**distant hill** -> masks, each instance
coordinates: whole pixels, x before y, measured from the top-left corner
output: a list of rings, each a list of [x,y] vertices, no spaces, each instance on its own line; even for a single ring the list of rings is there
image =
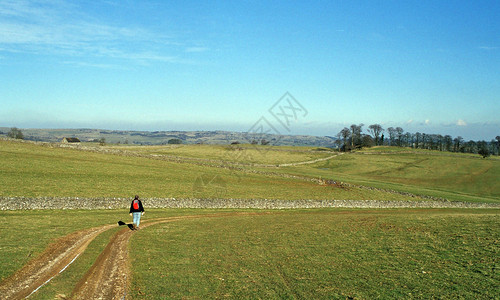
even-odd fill
[[[288,145],[305,146],[334,147],[335,138],[304,135],[285,135],[263,134],[253,134],[238,132],[218,131],[134,131],[92,129],[21,129],[25,140],[52,142],[60,142],[65,137],[75,137],[79,139],[83,142],[92,142],[100,140],[104,138],[106,143],[138,144],[147,145],[156,145],[167,144],[170,140],[177,139],[181,140],[185,144],[195,144],[199,143],[208,144],[228,144],[236,142],[243,143],[248,143],[255,142],[260,144],[264,140],[271,145]],[[10,129],[6,127],[0,127],[0,136],[6,136]]]

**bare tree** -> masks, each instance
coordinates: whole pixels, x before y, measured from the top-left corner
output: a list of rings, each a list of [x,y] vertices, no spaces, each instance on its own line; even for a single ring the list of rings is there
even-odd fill
[[[343,146],[340,148],[343,148],[345,152],[346,151],[348,138],[351,136],[351,132],[349,128],[345,127],[336,135],[340,138],[342,138],[343,142]]]
[[[409,147],[413,147],[413,134],[409,132],[408,132],[404,135],[405,139],[405,146]]]
[[[496,136],[496,138],[495,138],[497,142],[497,152],[500,157],[500,136]]]
[[[450,152],[452,150],[451,146],[452,148],[453,141],[452,137],[449,135],[445,135],[444,138],[445,150]]]
[[[488,148],[487,143],[484,141],[480,141],[478,142],[477,143],[477,147],[478,151],[477,153],[481,155],[484,159],[485,158],[490,156],[490,152]]]
[[[461,136],[459,136],[454,139],[454,152],[459,152],[462,145],[463,139]]]
[[[422,136],[420,132],[416,132],[415,135],[415,148],[419,148],[420,147],[421,137]]]
[[[355,125],[357,124],[353,124],[349,127],[351,128],[351,147],[353,148],[361,146],[362,142],[361,138],[362,126],[363,128],[364,124]]]
[[[374,142],[376,146],[380,144],[380,136],[384,131],[384,130],[380,124],[373,124],[368,127],[368,132],[373,135],[374,141]]]
[[[439,151],[443,151],[444,149],[444,137],[440,134],[438,134],[437,137],[438,149]]]
[[[389,134],[389,143],[392,147],[393,146],[395,142],[396,132],[395,128],[391,127],[390,126],[387,130]]]
[[[395,129],[397,137],[397,142],[398,146],[402,147],[402,141],[404,130],[400,127],[398,127]]]

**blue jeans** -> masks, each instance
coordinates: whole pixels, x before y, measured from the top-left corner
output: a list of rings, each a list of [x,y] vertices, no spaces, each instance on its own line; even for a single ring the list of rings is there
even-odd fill
[[[139,227],[141,216],[142,213],[140,212],[135,212],[131,213],[133,214],[133,223],[138,227]]]

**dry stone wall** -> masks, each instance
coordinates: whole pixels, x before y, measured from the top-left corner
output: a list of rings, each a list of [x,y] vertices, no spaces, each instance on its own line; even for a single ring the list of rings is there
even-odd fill
[[[500,204],[490,203],[477,203],[442,201],[390,201],[368,200],[282,200],[260,199],[190,199],[168,198],[147,198],[142,199],[145,209],[154,208],[215,208],[220,209],[224,208],[239,209],[251,208],[252,209],[287,209],[332,208],[500,208]],[[19,197],[0,197],[0,210],[30,210],[63,209],[129,209],[132,198],[104,198],[58,197],[41,197],[37,198]]]

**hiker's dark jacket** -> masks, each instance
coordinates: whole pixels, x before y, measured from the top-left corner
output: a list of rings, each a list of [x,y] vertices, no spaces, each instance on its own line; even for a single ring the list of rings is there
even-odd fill
[[[139,200],[133,200],[130,207],[130,212],[128,213],[139,212],[144,212],[144,209],[141,201]],[[138,201],[139,207],[138,209],[134,209],[133,205],[134,201]]]

